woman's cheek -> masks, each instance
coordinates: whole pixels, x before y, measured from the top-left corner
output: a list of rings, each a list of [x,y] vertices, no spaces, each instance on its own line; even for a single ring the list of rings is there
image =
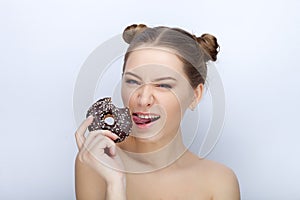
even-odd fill
[[[130,101],[132,98],[134,94],[135,89],[134,88],[130,88],[123,85],[122,84],[121,90],[121,94],[124,106],[129,106]]]

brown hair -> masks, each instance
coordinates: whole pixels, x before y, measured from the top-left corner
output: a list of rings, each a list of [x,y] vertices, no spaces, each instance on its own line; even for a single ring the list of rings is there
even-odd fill
[[[216,61],[219,48],[216,38],[212,35],[206,33],[198,37],[182,29],[178,28],[172,28],[161,26],[150,28],[143,24],[133,24],[125,29],[123,33],[123,38],[125,42],[129,44],[129,46],[125,55],[124,59],[123,72],[125,69],[126,62],[129,56],[132,51],[139,47],[164,47],[175,51],[179,59],[183,62],[184,66],[184,71],[188,77],[190,83],[193,88],[196,88],[200,83],[204,84],[206,79],[207,73],[207,67],[206,63],[210,60],[212,61]]]

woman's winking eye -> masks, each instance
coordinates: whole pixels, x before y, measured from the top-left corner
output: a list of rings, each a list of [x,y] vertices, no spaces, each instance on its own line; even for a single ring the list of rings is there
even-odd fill
[[[164,88],[168,89],[172,89],[172,86],[169,84],[155,84],[156,87]]]

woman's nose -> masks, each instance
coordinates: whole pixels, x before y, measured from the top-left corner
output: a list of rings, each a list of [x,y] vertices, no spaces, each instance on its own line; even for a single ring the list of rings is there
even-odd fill
[[[146,85],[142,85],[138,90],[137,93],[137,97],[139,106],[146,107],[151,107],[153,105],[154,101],[153,93],[151,85],[145,84]]]

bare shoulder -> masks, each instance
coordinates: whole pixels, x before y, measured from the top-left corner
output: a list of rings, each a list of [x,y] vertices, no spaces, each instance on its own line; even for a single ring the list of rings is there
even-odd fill
[[[207,182],[208,182],[213,196],[213,200],[219,200],[217,199],[228,200],[239,200],[240,196],[239,185],[237,177],[233,171],[233,170],[224,165],[217,162],[205,159],[201,159],[199,158],[195,166],[199,171],[199,174],[202,178],[204,175]]]
[[[237,178],[233,170],[226,166],[222,164],[211,160],[198,158],[197,167],[201,167],[210,177],[212,180],[217,179],[220,181],[219,179],[222,177],[222,179],[229,180],[233,179],[237,180]]]

